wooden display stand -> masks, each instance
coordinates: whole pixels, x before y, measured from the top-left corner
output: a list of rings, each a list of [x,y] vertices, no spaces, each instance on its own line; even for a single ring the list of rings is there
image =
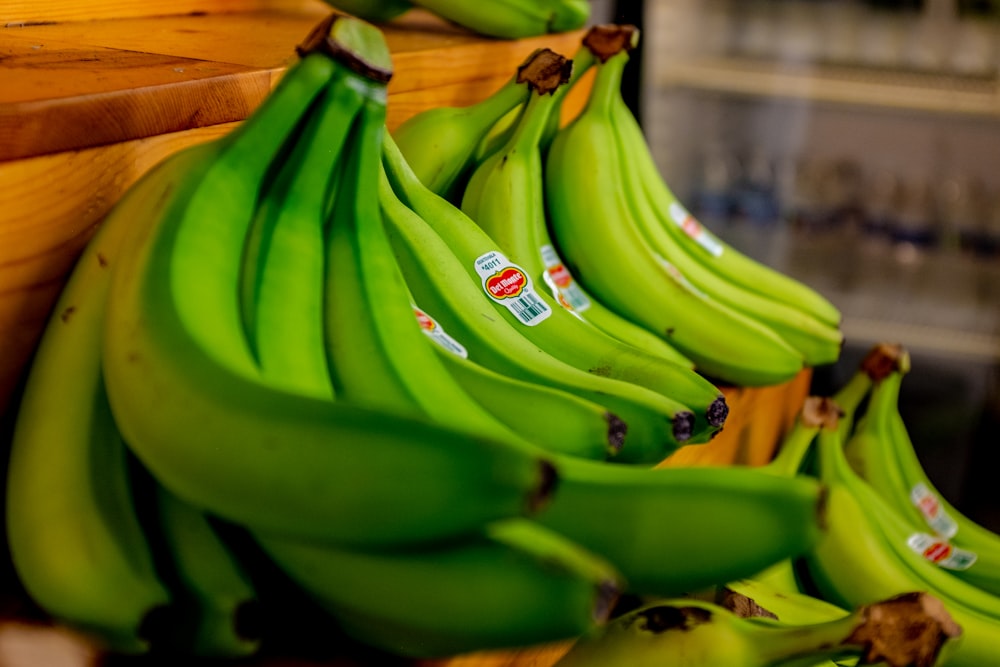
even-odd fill
[[[0,54],[3,58],[0,92],[0,414],[10,421],[19,386],[49,313],[78,255],[112,205],[147,170],[174,151],[228,133],[262,101],[295,57],[294,48],[331,9],[319,0],[0,0]],[[519,63],[536,48],[547,47],[571,58],[584,31],[513,41],[486,39],[415,10],[383,29],[394,57],[395,74],[389,86],[389,129],[417,112],[434,106],[467,104],[485,97],[509,78]],[[806,371],[792,383],[761,389],[725,389],[731,410],[728,426],[712,443],[682,448],[663,465],[757,465],[767,460],[808,393],[809,375]],[[12,666],[80,667],[100,662],[97,652],[75,634],[18,621],[0,622],[0,663]],[[547,667],[569,646],[561,644],[517,652],[485,653],[425,664],[455,667]],[[588,86],[586,78],[563,107],[568,116],[579,110]],[[253,662],[244,665],[311,665],[308,661]]]

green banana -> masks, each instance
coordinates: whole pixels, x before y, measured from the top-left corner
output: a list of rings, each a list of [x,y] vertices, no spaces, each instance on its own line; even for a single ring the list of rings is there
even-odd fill
[[[627,158],[625,166],[634,165],[633,172],[641,181],[642,195],[658,213],[657,219],[676,244],[702,264],[708,272],[735,285],[805,312],[828,327],[839,328],[842,317],[839,309],[821,294],[809,286],[742,253],[714,234],[689,213],[664,181],[642,130],[629,110],[623,103],[615,99],[612,110],[616,134]]]
[[[840,618],[848,614],[847,610],[826,600],[807,593],[798,588],[787,588],[787,581],[774,581],[770,571],[766,570],[758,575],[729,582],[725,585],[724,590],[746,597],[751,600],[783,623],[791,625],[800,625],[823,622]]]
[[[447,347],[442,343],[436,347],[450,373],[466,392],[524,438],[539,443],[546,451],[591,459],[602,459],[613,457],[621,448],[627,432],[627,424],[598,404],[565,391],[499,373],[468,359],[463,347],[456,351],[453,343]],[[441,340],[441,327],[431,316],[415,308],[425,332],[436,340]]]
[[[323,0],[330,6],[369,22],[376,23],[387,23],[401,16],[415,6],[408,0]]]
[[[827,485],[826,514],[826,530],[820,540],[803,558],[809,585],[820,597],[847,608],[911,591],[927,591],[941,601],[962,630],[962,638],[944,665],[955,667],[989,664],[1000,652],[1000,600],[948,574],[913,550],[906,542],[909,531],[905,524],[851,468],[845,456],[839,431],[834,423],[824,425],[817,437],[819,479]]]
[[[893,667],[933,667],[940,657],[951,653],[959,632],[952,620],[936,600],[925,594],[915,593],[859,607],[837,619],[803,625],[790,625],[759,617],[743,618],[714,603],[684,598],[657,600],[630,611],[581,639],[556,663],[556,667],[584,667],[612,665],[691,667],[768,667],[823,664],[821,660],[853,656],[861,658],[857,664],[883,664]]]
[[[527,451],[535,451],[533,442],[521,436],[474,398],[452,377],[440,356],[428,342],[413,314],[411,297],[385,231],[380,203],[381,143],[385,133],[385,101],[383,85],[381,98],[365,104],[352,130],[354,138],[341,165],[343,174],[329,219],[326,236],[325,327],[326,353],[338,400],[425,418],[452,428],[524,445]]]
[[[508,519],[485,524],[481,531],[463,538],[412,549],[361,551],[280,539],[258,532],[254,536],[265,552],[291,579],[333,616],[346,633],[367,644],[410,657],[443,657],[476,650],[508,648],[573,638],[606,621],[617,596],[620,576],[607,561],[528,519]]]
[[[151,646],[154,653],[212,658],[231,658],[255,654],[260,647],[263,634],[261,607],[256,590],[241,562],[217,533],[208,515],[171,493],[143,470],[143,489],[149,508],[146,529],[156,550],[157,566],[163,580],[173,591],[179,612],[175,624]]]
[[[627,591],[643,595],[679,595],[749,576],[782,559],[802,554],[816,543],[822,530],[824,489],[812,477],[783,478],[748,467],[713,468],[709,467],[648,468],[558,457],[559,490],[536,520],[610,560],[624,575]]]
[[[178,185],[186,172],[197,173],[212,151],[202,144],[170,159],[169,168],[157,170],[141,178],[116,205],[117,214],[106,219],[82,253],[56,304],[31,365],[15,421],[6,476],[6,538],[16,576],[30,598],[57,621],[82,629],[106,649],[130,653],[148,651],[150,638],[158,635],[171,597],[155,571],[152,553],[134,508],[125,447],[108,406],[100,358],[106,304],[111,272],[123,258],[121,246],[133,223]]]
[[[323,399],[333,399],[334,392],[327,363],[323,334],[323,283],[326,267],[323,249],[323,231],[337,165],[351,126],[349,109],[359,109],[363,101],[362,92],[346,83],[335,86],[317,104],[299,138],[286,156],[277,161],[277,173],[262,193],[246,237],[240,281],[241,312],[252,351],[265,381],[278,388]]]
[[[466,0],[412,0],[414,5],[427,9],[440,17],[483,35],[506,39],[517,39],[579,29],[585,25],[590,15],[590,0],[493,0],[489,2],[473,3]]]
[[[834,363],[839,358],[844,336],[839,328],[817,319],[801,308],[772,298],[748,287],[744,283],[731,281],[698,260],[689,244],[682,244],[668,231],[673,222],[669,218],[669,209],[659,207],[648,194],[643,184],[643,177],[638,168],[639,162],[631,158],[634,153],[649,149],[645,142],[640,146],[626,141],[631,135],[618,129],[621,124],[637,123],[620,95],[614,99],[612,114],[619,153],[623,158],[619,162],[623,170],[621,182],[625,189],[624,197],[630,207],[631,219],[635,221],[652,251],[672,266],[698,289],[710,298],[769,326],[801,354],[806,365],[812,367]]]
[[[619,313],[663,337],[693,362],[698,370],[716,381],[745,386],[769,385],[789,380],[803,368],[803,357],[770,327],[704,294],[650,247],[632,216],[622,180],[626,155],[619,153],[614,133],[613,101],[620,96],[621,73],[630,55],[626,48],[598,64],[594,83],[585,110],[555,136],[545,163],[545,191],[550,228],[559,250],[578,279],[594,296]]]
[[[846,613],[843,609],[806,591],[799,574],[800,558],[781,559],[749,577],[727,582],[723,588],[748,597],[784,622],[816,622],[837,617],[832,613],[838,610],[842,613]],[[762,472],[786,478],[796,477],[804,473],[809,467],[814,442],[822,425],[833,416],[842,416],[844,411],[825,397],[807,396],[793,424],[781,441],[772,460],[756,469]]]
[[[461,107],[437,106],[418,113],[401,123],[392,133],[394,141],[417,176],[427,187],[443,197],[453,200],[456,191],[463,185],[479,144],[490,128],[509,112],[520,107],[527,98],[528,90],[521,78],[520,71],[498,89],[479,102]]]
[[[250,351],[240,311],[238,289],[244,243],[261,185],[306,122],[314,103],[332,86],[345,85],[336,73],[351,76],[339,59],[357,58],[356,65],[377,79],[388,80],[388,50],[378,31],[355,19],[336,15],[317,28],[301,59],[286,72],[276,89],[242,126],[205,150],[203,168],[178,175],[172,192],[123,224],[133,224],[122,261],[113,270],[103,349],[103,365],[112,409],[127,443],[147,469],[172,493],[222,519],[288,535],[360,545],[410,543],[470,531],[484,521],[534,512],[551,492],[555,474],[550,461],[507,442],[470,435],[417,419],[356,405],[288,393],[265,382]],[[357,110],[344,107],[344,122],[351,123]]]
[[[908,521],[910,527],[924,535],[923,541],[931,545],[939,542],[932,537],[938,535],[951,550],[941,561],[942,567],[951,574],[995,595],[1000,595],[1000,536],[973,521],[954,507],[938,492],[922,467],[898,409],[901,383],[910,366],[909,353],[901,346],[883,348],[889,357],[883,365],[891,370],[872,378],[873,386],[867,412],[844,447],[852,466],[874,489],[883,500]]]
[[[616,459],[626,461],[658,461],[691,431],[691,421],[678,411],[676,402],[660,394],[634,384],[606,377],[602,369],[595,367],[591,373],[566,363],[535,344],[509,319],[498,315],[498,306],[487,295],[481,278],[475,274],[475,260],[485,253],[480,250],[496,247],[491,244],[478,244],[474,237],[483,232],[457,208],[425,187],[414,175],[389,137],[383,143],[383,163],[394,193],[408,205],[409,215],[391,201],[384,205],[388,232],[414,299],[434,316],[454,338],[461,341],[474,361],[507,375],[569,391],[604,406],[628,425],[626,440]],[[719,399],[710,410],[720,424],[727,412],[724,399]],[[451,243],[453,239],[472,246],[459,257]],[[449,232],[447,241],[437,232],[436,227]]]
[[[543,260],[545,248],[553,249],[546,226],[540,140],[556,101],[554,94],[563,89],[567,74],[559,65],[569,61],[549,51],[546,58],[551,64],[539,68],[546,76],[527,79],[532,93],[508,143],[473,170],[462,200],[462,209],[485,233],[481,249],[492,239],[503,255],[519,265],[535,284],[552,276]],[[694,434],[712,434],[715,426],[707,420],[708,409],[721,396],[717,388],[692,370],[686,362],[682,365],[674,355],[665,358],[628,344],[597,327],[589,325],[586,312],[576,318],[552,293],[540,289],[539,296],[547,305],[550,315],[543,321],[525,328],[525,334],[544,349],[548,349],[567,362],[583,368],[607,367],[609,376],[633,382],[670,397],[691,408],[696,418]]]

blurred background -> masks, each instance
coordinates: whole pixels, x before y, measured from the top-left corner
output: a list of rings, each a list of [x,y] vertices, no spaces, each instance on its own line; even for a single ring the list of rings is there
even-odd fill
[[[740,249],[818,289],[843,310],[846,345],[840,363],[815,371],[814,393],[830,394],[842,385],[874,342],[896,341],[910,350],[913,369],[903,382],[901,409],[920,456],[939,489],[964,512],[1000,532],[1000,485],[993,478],[1000,469],[1000,45],[1000,1],[957,0],[594,0],[593,22],[634,23],[642,29],[641,48],[632,59],[624,93],[643,126],[663,176],[678,198],[709,228]]]

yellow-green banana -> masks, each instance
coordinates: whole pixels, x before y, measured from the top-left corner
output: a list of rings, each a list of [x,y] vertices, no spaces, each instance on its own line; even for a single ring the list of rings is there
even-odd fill
[[[641,145],[628,140],[636,134],[618,128],[622,125],[637,123],[620,95],[612,100],[612,118],[615,125],[614,136],[618,142],[619,162],[623,172],[620,182],[625,189],[624,198],[629,206],[631,215],[653,253],[672,266],[697,289],[716,301],[769,326],[802,355],[806,365],[812,367],[835,363],[840,355],[843,335],[839,328],[815,317],[803,307],[776,300],[745,284],[731,280],[700,261],[691,244],[682,244],[670,231],[670,226],[676,226],[670,217],[672,209],[653,199],[643,184],[648,175],[640,172],[649,163],[635,159],[634,154],[649,149],[644,140]]]
[[[415,6],[408,0],[324,0],[328,5],[364,20],[375,23],[386,23],[399,17]]]
[[[775,384],[792,378],[803,366],[803,357],[770,327],[706,295],[654,251],[643,235],[628,206],[621,162],[630,158],[620,153],[614,134],[613,101],[620,96],[621,72],[628,59],[628,49],[624,49],[595,66],[597,71],[585,109],[554,138],[545,163],[545,193],[551,232],[564,259],[580,282],[605,305],[663,337],[694,362],[697,369],[716,381],[747,386]]]
[[[916,593],[862,606],[836,619],[804,625],[791,625],[760,617],[743,618],[714,603],[684,598],[657,600],[622,615],[578,641],[563,658],[556,663],[557,667],[594,667],[610,665],[692,667],[786,667],[822,664],[821,660],[854,656],[861,658],[857,664],[882,664],[893,667],[932,667],[952,651],[960,632],[938,602],[927,594]]]
[[[818,481],[809,477],[783,478],[748,467],[709,468],[705,467],[649,468],[558,457],[559,489],[537,520],[608,559],[623,573],[628,591],[643,595],[680,595],[754,574],[782,559],[802,554],[818,541],[822,531],[825,493]]]
[[[551,464],[523,448],[377,409],[294,394],[269,386],[259,371],[245,335],[238,297],[243,245],[262,183],[305,123],[314,102],[331,86],[346,85],[335,73],[348,70],[341,58],[359,58],[355,64],[376,78],[388,79],[388,50],[380,34],[363,22],[337,15],[318,29],[311,49],[286,72],[275,91],[243,125],[204,153],[205,168],[180,174],[173,190],[127,222],[132,225],[126,256],[113,270],[102,359],[112,410],[128,444],[149,471],[172,493],[216,516],[274,532],[352,544],[410,543],[470,531],[488,520],[530,513],[550,494],[554,476]],[[346,108],[344,122],[350,122],[356,111]]]
[[[101,351],[110,274],[122,260],[122,241],[135,223],[191,173],[197,175],[212,151],[200,145],[169,159],[168,167],[157,169],[140,179],[115,207],[118,213],[107,218],[82,253],[56,304],[30,368],[16,418],[6,476],[6,538],[16,576],[30,598],[57,621],[70,624],[95,638],[99,645],[110,650],[129,653],[146,651],[171,597],[155,571],[152,554],[135,511],[126,449],[109,408],[101,367]]]
[[[609,563],[558,534],[526,519],[509,519],[485,524],[480,532],[461,538],[419,548],[375,551],[348,550],[312,543],[281,540],[259,532],[254,535],[266,554],[309,595],[315,598],[340,624],[344,631],[358,640],[393,653],[413,657],[444,657],[477,650],[519,647],[551,641],[571,639],[605,622],[617,597],[620,575]]]
[[[494,0],[478,3],[461,0],[412,0],[413,4],[422,7],[443,18],[483,35],[506,39],[516,39],[578,29],[584,26],[590,15],[590,0]]]
[[[612,111],[616,134],[627,159],[624,167],[633,166],[633,172],[641,182],[641,192],[658,214],[657,220],[678,246],[684,248],[689,255],[704,265],[708,271],[731,283],[810,314],[814,318],[830,327],[838,328],[842,318],[838,308],[813,288],[744,254],[713,233],[696,219],[677,198],[664,180],[654,159],[643,131],[627,107],[618,98],[614,102]]]

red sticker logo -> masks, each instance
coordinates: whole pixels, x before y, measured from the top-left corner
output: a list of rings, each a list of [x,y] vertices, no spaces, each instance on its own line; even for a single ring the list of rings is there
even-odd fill
[[[549,267],[547,270],[550,277],[555,286],[561,289],[565,289],[571,285],[573,281],[572,276],[563,264],[556,264]]]
[[[920,499],[919,503],[919,507],[926,517],[933,518],[938,514],[940,507],[936,499],[931,495],[927,495]]]
[[[694,239],[701,234],[701,225],[693,216],[689,215],[682,222],[681,226],[685,233]]]
[[[925,549],[923,554],[926,559],[934,563],[938,563],[946,559],[950,555],[952,550],[951,545],[941,542],[935,542]]]
[[[436,328],[434,320],[421,310],[414,308],[414,312],[420,328],[425,331],[431,331]]]
[[[527,278],[521,271],[513,267],[507,267],[488,277],[485,282],[485,286],[493,298],[500,299],[511,298],[519,296],[527,284]]]

